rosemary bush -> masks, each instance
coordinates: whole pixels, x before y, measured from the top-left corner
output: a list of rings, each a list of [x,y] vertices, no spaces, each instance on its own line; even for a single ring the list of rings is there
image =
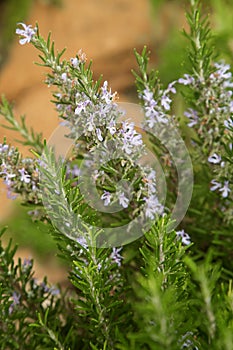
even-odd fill
[[[31,148],[32,157],[23,157],[19,150],[4,139],[0,145],[0,175],[6,185],[8,197],[19,197],[28,208],[32,219],[43,223],[56,242],[60,257],[67,262],[70,287],[65,290],[48,282],[46,276],[42,282],[33,278],[33,260],[14,260],[15,248],[10,241],[6,247],[0,245],[0,287],[1,291],[0,314],[0,349],[99,349],[175,349],[233,349],[232,231],[233,169],[233,108],[232,91],[233,83],[230,65],[217,59],[213,47],[213,40],[208,19],[201,15],[201,8],[196,0],[191,0],[187,15],[190,31],[184,33],[189,42],[187,67],[191,67],[184,76],[164,87],[160,81],[158,72],[148,70],[149,53],[145,47],[141,53],[134,52],[140,69],[134,73],[141,107],[135,106],[135,114],[144,114],[140,125],[133,119],[129,119],[129,105],[119,103],[106,82],[94,81],[91,67],[82,51],[68,61],[62,58],[64,51],[56,52],[50,34],[46,40],[40,35],[38,25],[34,28],[21,23],[16,31],[20,36],[20,44],[30,43],[39,51],[40,65],[47,68],[46,83],[54,88],[53,101],[62,122],[46,142],[42,134],[28,128],[24,117],[16,118],[9,102],[3,96],[0,111],[6,122],[5,127],[18,131],[22,137],[21,143]],[[182,93],[186,106],[184,116],[173,115],[172,108],[173,97],[178,93]]]

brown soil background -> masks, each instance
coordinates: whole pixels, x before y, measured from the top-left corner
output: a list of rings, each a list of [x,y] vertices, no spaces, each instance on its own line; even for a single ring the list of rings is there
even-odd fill
[[[108,80],[113,91],[117,91],[121,102],[133,101],[136,95],[134,87],[134,78],[130,70],[136,67],[136,61],[134,57],[133,49],[141,50],[144,45],[153,46],[160,45],[161,40],[169,34],[169,24],[176,22],[183,26],[183,19],[174,11],[173,6],[168,4],[165,10],[161,11],[159,25],[154,24],[148,0],[63,0],[63,6],[58,8],[37,3],[33,6],[27,22],[33,25],[38,22],[42,34],[46,37],[50,30],[57,49],[67,48],[64,57],[68,59],[75,56],[76,52],[81,48],[86,52],[88,59],[93,59],[93,68],[96,79],[100,74],[104,74],[104,80]],[[50,99],[52,94],[43,82],[45,70],[33,64],[37,59],[38,52],[30,45],[20,46],[16,37],[10,51],[9,57],[0,75],[0,93],[5,95],[10,101],[14,101],[16,115],[26,115],[28,124],[38,131],[42,131],[45,138],[48,138],[59,122]],[[5,187],[0,187],[0,221],[10,216],[13,206],[12,201],[6,199]],[[9,143],[15,144],[14,139],[16,135],[1,128],[0,132],[1,140],[5,135]],[[57,281],[56,269],[52,270],[52,280]],[[28,257],[28,252],[20,250],[19,255]],[[43,274],[40,267],[36,265],[37,275]],[[153,64],[157,58],[152,55]],[[0,123],[4,120],[0,116]]]

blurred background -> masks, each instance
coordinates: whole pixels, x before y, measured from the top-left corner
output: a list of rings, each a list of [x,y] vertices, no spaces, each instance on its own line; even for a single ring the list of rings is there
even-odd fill
[[[43,83],[45,71],[32,63],[37,61],[37,53],[31,45],[20,46],[15,31],[17,22],[23,22],[34,25],[38,21],[41,33],[46,37],[50,30],[57,49],[68,48],[64,56],[68,59],[74,56],[81,47],[87,55],[88,60],[92,59],[95,79],[103,73],[104,80],[108,80],[113,91],[117,91],[121,102],[136,102],[136,90],[134,86],[134,79],[130,69],[137,69],[133,49],[141,50],[145,44],[151,49],[150,66],[159,70],[162,82],[166,84],[179,77],[185,72],[184,67],[187,60],[186,41],[180,32],[187,27],[185,12],[188,8],[189,1],[160,0],[35,0],[0,0],[0,93],[5,95],[8,99],[14,103],[16,116],[26,115],[28,125],[43,133],[47,139],[58,123],[58,119],[50,101],[51,94],[48,88]],[[6,192],[1,183],[0,192],[0,226],[9,225],[7,236],[12,237],[20,246],[19,254],[23,258],[33,256],[37,263],[36,269],[38,274],[43,273],[43,261],[50,267],[46,271],[55,282],[59,279],[58,274],[62,275],[61,270],[57,271],[56,263],[53,258],[56,248],[49,235],[44,234],[44,227],[40,224],[32,224],[27,214],[28,209],[23,207],[17,201],[11,201],[6,198]],[[233,60],[233,5],[232,0],[209,0],[203,2],[204,12],[209,14],[215,37],[214,42],[216,50],[220,52],[220,57],[225,59],[231,64]],[[0,127],[1,142],[6,135],[8,143],[15,144],[16,134]],[[182,104],[179,100],[175,108],[178,113],[182,113]],[[24,154],[29,154],[26,149],[22,149]],[[4,120],[0,115],[0,125]]]

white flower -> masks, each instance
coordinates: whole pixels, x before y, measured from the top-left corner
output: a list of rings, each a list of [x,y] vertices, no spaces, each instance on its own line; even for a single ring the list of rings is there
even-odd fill
[[[86,238],[82,236],[81,236],[77,238],[77,242],[86,249],[88,248],[86,247],[88,247]]]
[[[103,140],[102,133],[101,135],[101,131],[98,127],[96,130],[96,134],[99,141],[102,142]]]
[[[146,125],[147,123],[148,127],[152,129],[157,122],[157,118],[156,120],[155,115],[152,114],[152,112],[150,112],[149,116],[147,112],[147,106],[146,108],[146,115],[148,119],[146,121]]]
[[[147,217],[152,220],[155,218],[155,214],[160,214],[163,212],[164,208],[159,202],[159,201],[156,195],[155,196],[154,194],[149,197],[150,198],[146,197],[143,198],[145,202],[145,213],[146,217]]]
[[[118,253],[123,249],[121,248],[116,248],[114,246],[111,254],[110,257],[113,261],[114,262],[120,267],[121,265],[122,256]]]
[[[90,100],[86,100],[84,101],[80,101],[77,105],[76,109],[75,110],[75,115],[79,115],[82,111],[85,111],[86,107],[90,102]]]
[[[229,188],[229,181],[224,181],[224,186],[222,188],[221,187],[219,191],[222,192],[222,197],[225,198],[227,197],[229,192],[231,192],[231,190]]]
[[[66,74],[65,72],[61,74],[61,78],[64,83],[67,82],[67,72]]]
[[[139,146],[143,144],[142,137],[141,135],[137,133],[134,127],[134,123],[133,122],[129,123],[126,121],[124,122],[122,122],[122,127],[121,132],[123,139],[123,149],[127,154],[131,154],[132,153],[134,148],[133,146]]]
[[[71,65],[75,68],[77,68],[79,64],[79,61],[77,57],[73,58],[70,59]]]
[[[149,128],[153,128],[155,124],[159,122],[162,123],[168,123],[168,120],[162,110],[161,106],[158,106],[157,102],[154,100],[153,96],[153,92],[146,88],[140,96],[144,101],[145,103],[145,114],[146,118],[145,122]],[[170,92],[174,93],[177,91],[174,87],[175,82],[171,82],[168,86],[167,90],[164,91],[160,101],[162,106],[165,110],[169,110],[170,109],[170,105],[172,101],[166,94]]]
[[[6,144],[0,144],[0,153],[7,152],[9,148],[10,147]]]
[[[94,130],[95,126],[94,119],[94,115],[90,115],[89,117],[89,121],[87,121],[86,126],[87,126],[87,130],[91,132],[92,131]]]
[[[173,86],[175,85],[177,81],[172,81],[174,82],[169,83],[168,87],[166,91],[169,92],[173,93],[174,95],[176,92],[176,88]]]
[[[185,85],[189,85],[193,84],[195,80],[194,79],[193,77],[188,74],[184,74],[184,78],[177,79],[179,80],[177,81],[181,84]]]
[[[212,191],[214,191],[220,188],[221,188],[221,184],[215,180],[211,180],[211,184],[214,185],[209,189]]]
[[[25,38],[21,38],[19,41],[20,44],[23,45],[30,42],[36,33],[37,29],[36,27],[34,28],[33,29],[31,25],[27,25],[23,23],[17,23],[23,27],[23,29],[16,28],[16,34],[17,34],[24,37]]]
[[[208,157],[208,161],[211,163],[216,164],[220,163],[221,159],[221,156],[220,156],[215,153],[213,155]]]
[[[184,245],[188,245],[191,244],[191,240],[189,235],[183,230],[179,230],[181,231],[176,231],[176,234],[178,238],[181,238],[182,242]]]
[[[232,75],[230,71],[229,72],[230,68],[230,65],[228,64],[226,64],[223,62],[219,63],[215,63],[214,65],[217,69],[216,72],[211,74],[211,78],[214,74],[214,77],[217,73],[219,79],[224,79],[222,80],[226,79],[224,80],[230,79]]]
[[[153,98],[153,92],[152,92],[147,88],[145,89],[144,89],[142,97],[144,101],[148,102],[151,106],[152,103],[152,105],[156,105],[156,101]]]
[[[224,181],[224,185],[222,186],[223,185],[215,180],[212,180],[211,182],[214,186],[213,185],[210,189],[211,191],[215,191],[215,190],[219,189],[220,192],[222,192],[222,197],[225,198],[228,196],[229,192],[231,192],[230,188],[229,187],[229,181]]]
[[[152,119],[156,120],[155,119],[156,114],[158,114],[158,111],[154,109],[154,106],[148,105],[150,106],[145,106],[145,113],[146,117],[150,117],[148,118],[155,117]]]
[[[116,133],[116,124],[114,120],[113,119],[109,122],[109,126],[108,124],[107,128],[112,136],[114,134]]]
[[[112,94],[111,91],[111,89],[108,90],[108,83],[106,80],[103,84],[103,87],[101,89],[102,95],[101,97],[107,105],[112,103],[114,100],[117,93],[116,92]]]
[[[190,127],[191,127],[197,124],[199,119],[197,113],[198,112],[190,108],[188,110],[184,112],[184,114],[188,119],[189,117],[190,121],[187,125]]]
[[[110,204],[111,200],[111,195],[108,191],[104,190],[104,192],[102,196],[101,195],[101,199],[104,201],[104,206],[108,206]]]
[[[124,208],[127,208],[129,203],[129,200],[122,191],[121,193],[120,191],[119,195],[119,199],[118,197],[120,205]]]
[[[150,173],[146,176],[145,180],[147,184],[148,188],[148,192],[150,195],[156,192],[156,171],[152,169],[151,169]]]
[[[162,98],[161,99],[161,105],[163,106],[165,110],[170,110],[170,105],[172,101],[168,96],[165,95],[167,94],[163,94]]]
[[[3,174],[5,175],[4,183],[9,187],[11,185],[12,181],[11,179],[15,177],[16,175],[11,173],[7,173],[6,171],[2,172],[1,171],[0,175]]]
[[[20,180],[21,181],[27,183],[25,184],[30,183],[30,176],[24,168],[18,170],[21,175]]]
[[[152,168],[150,172],[147,176],[147,179],[150,180],[154,180],[156,176],[156,171],[153,169]]]
[[[159,123],[160,122],[166,124],[168,123],[168,120],[166,116],[164,116],[166,115],[162,113],[158,113],[157,119]]]

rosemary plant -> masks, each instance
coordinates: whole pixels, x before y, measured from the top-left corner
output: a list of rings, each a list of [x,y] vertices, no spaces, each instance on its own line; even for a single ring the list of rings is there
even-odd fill
[[[5,247],[0,245],[0,349],[49,349],[70,350],[147,349],[170,350],[233,349],[233,326],[232,251],[229,246],[232,241],[233,126],[232,77],[229,64],[215,61],[209,22],[202,14],[198,1],[191,0],[187,16],[190,29],[185,35],[189,41],[189,59],[193,69],[164,88],[156,71],[148,72],[149,53],[145,47],[141,53],[134,52],[140,69],[134,73],[144,119],[140,127],[126,116],[107,82],[94,81],[91,66],[82,50],[69,60],[63,59],[64,50],[57,52],[49,34],[46,40],[40,35],[39,27],[20,23],[16,31],[20,38],[20,45],[31,44],[39,51],[40,65],[49,69],[44,82],[53,88],[53,102],[62,121],[49,140],[43,142],[43,136],[28,128],[24,116],[18,121],[9,102],[3,97],[0,111],[8,127],[19,132],[24,140],[20,142],[32,149],[32,157],[24,158],[18,149],[3,140],[0,146],[0,176],[6,185],[8,194],[12,199],[18,197],[30,208],[29,214],[33,219],[44,222],[57,244],[60,256],[68,264],[68,278],[70,282],[68,290],[49,284],[46,277],[41,281],[34,279],[33,260],[14,259],[16,249],[11,242]],[[172,100],[178,91],[182,92],[187,105],[185,116],[188,128],[180,129],[180,117],[172,114]],[[157,155],[156,166],[140,161],[145,153]],[[200,176],[196,182],[190,207],[182,223],[192,192],[193,170],[195,177]],[[160,176],[167,181],[167,199],[163,200],[161,183]],[[194,234],[201,231],[207,245],[199,244]],[[187,148],[180,134],[190,127]],[[60,142],[66,149],[59,153],[57,146]],[[61,129],[65,131],[56,138]]]

